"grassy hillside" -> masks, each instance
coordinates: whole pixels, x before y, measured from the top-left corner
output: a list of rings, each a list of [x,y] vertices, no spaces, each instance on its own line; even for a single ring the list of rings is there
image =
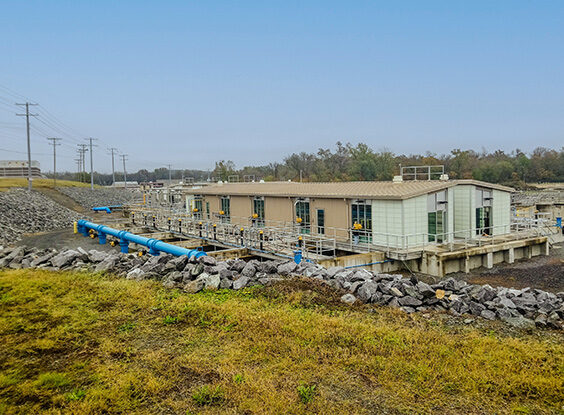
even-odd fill
[[[6,190],[10,188],[19,187],[27,187],[28,183],[26,178],[0,178],[0,191]],[[57,187],[90,187],[90,183],[83,183],[74,181],[62,180],[57,180]],[[54,183],[52,179],[33,179],[33,188],[53,188]],[[101,186],[96,185],[97,188]]]
[[[560,413],[564,402],[564,335],[547,331],[524,333],[509,331],[500,323],[485,323],[480,329],[454,323],[447,316],[409,316],[390,308],[348,307],[339,304],[338,294],[309,282],[286,283],[274,289],[254,288],[243,292],[223,291],[187,295],[150,281],[139,282],[89,274],[21,270],[0,272],[0,414],[54,413],[92,414],[101,413],[154,414],[462,414],[507,414]]]

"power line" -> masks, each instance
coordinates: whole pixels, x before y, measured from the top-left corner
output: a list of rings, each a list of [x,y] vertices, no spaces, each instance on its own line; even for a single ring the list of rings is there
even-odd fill
[[[37,114],[29,114],[29,105],[38,105],[27,102],[22,104],[15,104],[21,106],[25,106],[26,110],[26,114],[15,114],[18,116],[26,116],[27,134],[27,140],[28,162],[28,191],[32,191],[32,182],[31,161],[31,157],[30,134],[30,123],[29,116],[37,117]]]
[[[60,138],[51,137],[46,139],[52,142],[49,144],[53,146],[53,161],[54,171],[53,169],[54,175],[54,186],[56,189],[56,147],[60,145],[61,144],[57,144],[57,141],[63,140]]]

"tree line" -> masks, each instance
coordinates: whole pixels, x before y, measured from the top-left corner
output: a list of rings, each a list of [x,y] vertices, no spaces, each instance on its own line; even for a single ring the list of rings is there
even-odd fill
[[[398,155],[386,150],[376,151],[363,143],[355,144],[337,142],[334,149],[322,148],[314,153],[301,152],[288,155],[283,161],[260,166],[248,166],[238,169],[231,160],[216,161],[213,171],[187,169],[171,171],[173,180],[186,179],[190,178],[195,181],[220,180],[224,181],[235,180],[243,181],[252,179],[269,181],[286,180],[319,182],[324,181],[357,181],[390,180],[400,172],[400,166],[431,165],[444,165],[444,171],[452,179],[473,179],[525,188],[525,183],[552,182],[564,182],[564,147],[558,150],[539,147],[529,154],[517,149],[508,153],[500,150],[492,152],[454,149],[448,154],[436,154],[428,152],[424,155]],[[136,172],[127,174],[128,181],[146,182],[166,180],[170,177],[168,169],[163,167],[150,171],[143,169]],[[95,183],[109,186],[112,182],[112,175],[95,173]],[[58,175],[64,179],[77,180],[77,174],[68,172]],[[123,174],[116,172],[116,181],[123,181]],[[78,178],[89,182],[89,175],[84,175]]]

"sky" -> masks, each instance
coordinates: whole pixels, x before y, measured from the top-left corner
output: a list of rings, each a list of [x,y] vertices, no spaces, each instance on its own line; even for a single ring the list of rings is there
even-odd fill
[[[76,146],[90,136],[98,139],[93,153],[95,171],[111,172],[110,146],[128,155],[128,171],[159,168],[171,164],[173,168],[213,169],[215,160],[233,160],[237,166],[269,164],[293,153],[334,147],[337,141],[368,144],[376,150],[389,150],[399,154],[446,153],[455,148],[493,151],[519,148],[528,152],[538,146],[560,149],[564,144],[564,1],[446,1],[211,1],[0,1],[0,159],[26,159],[25,121],[13,103],[28,100],[41,105],[31,108],[39,116],[32,119],[32,154],[45,171],[52,169],[52,150],[45,137],[63,137],[58,152],[58,170],[75,170]]]

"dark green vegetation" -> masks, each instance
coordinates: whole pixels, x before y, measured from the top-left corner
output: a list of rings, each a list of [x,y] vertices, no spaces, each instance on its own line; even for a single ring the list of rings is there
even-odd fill
[[[80,273],[16,270],[0,272],[0,414],[70,413],[77,414],[119,413],[130,414],[422,414],[513,414],[560,413],[564,400],[564,335],[552,331],[511,332],[501,323],[483,323],[482,329],[453,323],[451,317],[410,315],[388,308],[350,307],[339,304],[339,294],[309,281],[296,280],[271,288],[206,292],[190,295],[167,289],[152,281],[137,282],[108,276]]]
[[[320,149],[315,153],[296,153],[285,157],[283,161],[261,166],[248,166],[238,170],[232,161],[221,160],[216,163],[212,176],[217,180],[227,180],[230,175],[238,174],[241,181],[247,175],[254,175],[256,179],[275,180],[299,180],[301,170],[303,181],[390,180],[393,176],[399,174],[399,163],[403,166],[422,165],[445,165],[445,172],[453,179],[474,179],[520,187],[524,187],[526,183],[551,182],[564,182],[564,149],[555,150],[538,147],[530,155],[518,150],[508,153],[499,150],[492,153],[455,149],[448,154],[439,155],[430,153],[423,155],[397,155],[388,151],[377,151],[362,143],[355,146],[338,142],[335,151],[328,149]],[[153,171],[143,170],[127,175],[128,179],[139,182],[168,179],[169,173],[167,168],[158,168]],[[172,178],[192,177],[195,181],[208,180],[208,170],[172,170]],[[94,175],[97,184],[112,184],[112,174],[98,174]],[[64,173],[59,176],[71,180],[76,180],[76,173]],[[116,180],[123,180],[123,176],[116,172]]]

